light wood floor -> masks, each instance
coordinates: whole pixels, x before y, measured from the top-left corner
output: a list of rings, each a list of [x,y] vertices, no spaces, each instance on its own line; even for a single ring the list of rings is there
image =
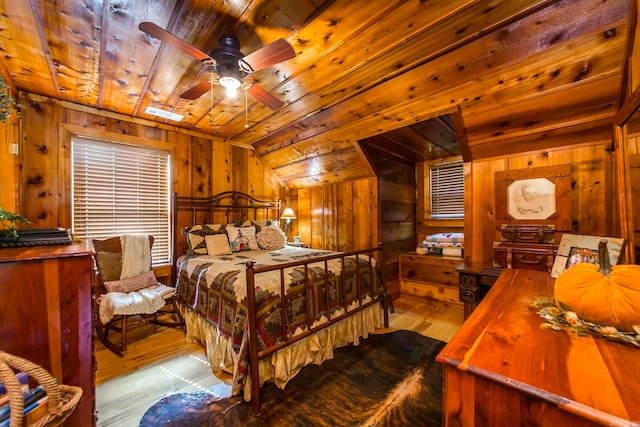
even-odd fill
[[[96,376],[96,403],[98,427],[133,427],[138,425],[146,410],[166,395],[212,388],[215,395],[226,396],[230,394],[229,377],[218,378],[212,374],[207,362],[205,348],[195,343],[185,343],[184,333],[180,330],[152,325],[144,325],[130,331],[131,343],[123,357],[117,357],[96,340],[95,351],[97,367]],[[395,313],[390,315],[390,330],[402,329],[413,330],[426,336],[448,342],[464,322],[462,305],[445,304],[434,300],[408,296],[402,296],[394,301]],[[380,333],[388,331],[380,329]]]

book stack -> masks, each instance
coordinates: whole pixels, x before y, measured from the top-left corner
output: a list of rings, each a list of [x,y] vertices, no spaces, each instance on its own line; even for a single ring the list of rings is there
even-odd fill
[[[17,372],[16,377],[21,386],[23,397],[23,402],[24,406],[23,413],[23,425],[28,425],[32,424],[44,415],[47,410],[47,396],[42,384],[31,388],[29,385],[28,375],[24,372]],[[0,382],[0,427],[8,427],[10,424],[10,415],[11,411],[8,393],[4,383]]]

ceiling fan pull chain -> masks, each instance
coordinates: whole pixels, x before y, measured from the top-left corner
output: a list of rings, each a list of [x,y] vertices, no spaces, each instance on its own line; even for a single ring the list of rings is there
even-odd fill
[[[209,92],[210,96],[210,105],[209,120],[212,125],[214,121],[213,114],[213,86],[214,74],[212,70],[210,73],[210,88]]]
[[[244,128],[247,129],[249,128],[248,119],[248,92],[245,88],[245,123]]]

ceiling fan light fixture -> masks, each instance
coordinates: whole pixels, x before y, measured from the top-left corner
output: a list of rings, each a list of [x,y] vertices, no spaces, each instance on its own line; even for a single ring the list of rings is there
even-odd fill
[[[233,97],[237,96],[237,89],[241,87],[241,81],[231,76],[223,76],[219,78],[219,84],[225,88],[228,96]]]

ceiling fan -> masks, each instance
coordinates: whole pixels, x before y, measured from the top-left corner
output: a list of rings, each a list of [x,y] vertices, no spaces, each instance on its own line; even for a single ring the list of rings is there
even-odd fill
[[[143,22],[138,25],[140,30],[189,55],[210,67],[211,72],[218,76],[217,82],[213,79],[198,84],[179,95],[181,98],[193,100],[198,98],[211,89],[214,84],[219,84],[227,89],[227,93],[232,94],[238,89],[242,88],[273,111],[279,109],[284,103],[260,86],[250,82],[245,82],[245,78],[251,73],[295,57],[295,52],[292,46],[284,39],[279,39],[245,56],[240,50],[240,43],[235,36],[224,35],[219,37],[218,44],[208,55],[155,24],[150,22]]]

